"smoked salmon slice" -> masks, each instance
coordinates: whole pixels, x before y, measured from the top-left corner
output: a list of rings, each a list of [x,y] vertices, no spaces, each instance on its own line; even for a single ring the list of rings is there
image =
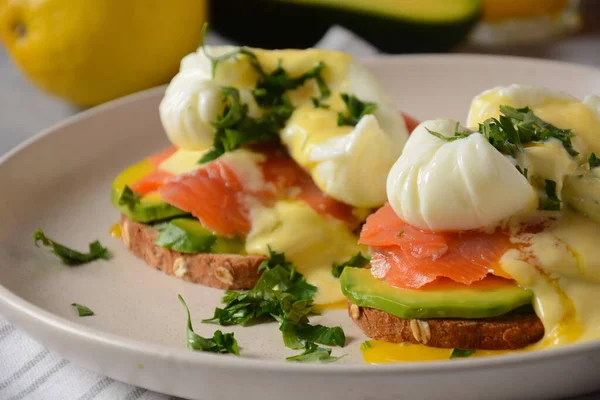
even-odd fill
[[[357,226],[360,222],[353,212],[352,207],[333,198],[327,195],[319,189],[313,181],[310,175],[295,162],[292,158],[287,155],[275,150],[270,150],[262,153],[266,155],[266,160],[261,163],[262,172],[266,182],[269,182],[273,187],[278,198],[296,198],[304,202],[321,215],[333,217],[347,223],[353,228]]]
[[[243,186],[238,176],[230,165],[226,161],[217,160],[204,167],[185,174],[180,175],[166,182],[159,190],[163,199],[168,203],[190,213],[201,221],[203,225],[217,233],[224,236],[246,235],[250,230],[249,209]]]
[[[244,164],[243,171],[234,162],[224,157],[216,160],[192,172],[165,179],[158,189],[165,201],[191,214],[200,220],[206,227],[223,236],[247,235],[251,228],[250,209],[257,205],[271,207],[277,199],[298,199],[303,201],[320,214],[336,218],[345,222],[354,227],[360,222],[352,213],[351,207],[326,195],[317,188],[308,174],[287,155],[277,150],[264,149],[259,152],[264,156],[262,160],[253,164]],[[257,181],[249,182],[247,176],[261,177]],[[247,171],[253,167],[255,171]]]
[[[410,134],[420,123],[420,121],[407,114],[403,112],[400,113],[404,120],[407,129]]]
[[[167,172],[160,170],[156,170],[135,183],[131,187],[132,191],[139,194],[144,195],[150,192],[158,190],[167,180],[173,177],[173,175]]]
[[[359,242],[371,246],[371,267],[373,275],[384,279],[393,286],[413,289],[420,288],[440,278],[448,278],[456,282],[467,285],[481,280],[490,275],[511,279],[502,269],[499,264],[500,258],[511,246],[508,235],[498,232],[490,234],[476,231],[460,232],[446,232],[440,233],[424,231],[411,226],[398,217],[388,203],[368,218],[361,233]]]

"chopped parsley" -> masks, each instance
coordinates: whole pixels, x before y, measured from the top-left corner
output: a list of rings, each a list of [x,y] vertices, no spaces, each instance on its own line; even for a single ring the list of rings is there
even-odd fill
[[[257,83],[252,92],[255,101],[265,111],[262,117],[255,119],[248,117],[248,106],[241,103],[238,89],[230,87],[222,88],[224,109],[223,113],[213,124],[216,130],[212,149],[201,158],[199,164],[214,160],[227,152],[232,151],[250,143],[274,141],[280,140],[278,134],[293,113],[293,107],[286,93],[287,91],[296,89],[309,80],[314,80],[320,92],[320,101],[329,97],[331,93],[325,82],[323,75],[325,64],[320,62],[312,68],[299,76],[293,77],[280,65],[268,74],[259,62],[257,56],[247,48],[240,48],[229,53],[216,57],[209,55],[205,48],[204,37],[207,27],[206,23],[203,29],[201,46],[206,56],[211,62],[213,77],[220,62],[240,56],[245,56],[258,75]]]
[[[571,139],[574,135],[570,129],[560,129],[544,121],[538,117],[527,107],[516,109],[506,105],[499,106],[500,116],[497,118],[490,118],[479,124],[478,131],[501,153],[515,157],[523,149],[523,145],[535,142],[543,142],[553,138],[559,140],[569,155],[574,156],[579,154],[572,146]],[[449,137],[427,129],[429,133],[445,141],[452,141],[468,137],[473,132],[466,130],[460,131],[458,122],[454,135]]]
[[[528,176],[528,168],[521,168],[521,166],[517,165],[516,164],[516,168],[527,180]]]
[[[188,307],[181,295],[177,296],[187,312],[187,348],[197,351],[203,351],[217,353],[230,353],[239,356],[239,347],[233,333],[223,333],[219,330],[215,331],[212,338],[204,338],[195,333],[192,326],[190,312]]]
[[[325,64],[321,62],[317,63],[314,67],[297,77],[291,77],[285,69],[280,65],[270,74],[266,73],[255,56],[248,59],[259,75],[256,87],[253,91],[253,95],[258,105],[263,108],[279,105],[285,102],[286,97],[285,93],[289,90],[294,90],[301,86],[307,81],[313,79],[317,84],[320,94],[320,100],[327,99],[331,93],[324,80],[322,75],[325,68]]]
[[[360,347],[361,351],[363,351],[363,352],[367,349],[371,348],[372,346],[370,341],[368,340],[362,343]]]
[[[588,161],[590,169],[600,166],[600,159],[598,159],[596,155],[592,152],[588,159]]]
[[[546,197],[540,197],[539,201],[538,210],[555,211],[559,211],[561,208],[561,200],[557,197],[556,186],[556,181],[545,179],[545,191]]]
[[[323,363],[329,363],[334,362],[338,360],[343,357],[331,357],[331,348],[326,348],[320,347],[313,343],[307,342],[305,348],[304,352],[298,355],[285,358],[288,361],[302,362]]]
[[[97,240],[89,244],[89,249],[88,253],[84,253],[71,249],[48,238],[45,234],[42,229],[38,229],[32,235],[36,246],[39,247],[40,242],[45,246],[52,247],[52,251],[64,264],[72,266],[84,264],[100,259],[108,260],[110,257],[108,250],[100,244]]]
[[[340,264],[334,263],[332,267],[332,274],[334,277],[339,278],[342,272],[346,267],[361,268],[365,266],[370,263],[370,258],[363,256],[361,252],[359,252],[353,256],[348,260]]]
[[[404,230],[400,230],[398,234],[397,233],[397,237],[402,237],[404,233]]]
[[[580,154],[572,148],[571,139],[574,135],[570,129],[560,129],[544,121],[538,117],[527,107],[516,109],[506,105],[500,105],[500,118],[490,118],[479,125],[479,132],[485,136],[491,144],[504,154],[516,156],[517,152],[522,151],[522,145],[534,142],[543,142],[553,138],[559,140],[569,155],[574,156]]]
[[[338,126],[348,125],[352,126],[356,126],[362,117],[366,115],[371,114],[376,110],[378,104],[371,102],[364,102],[360,100],[355,96],[342,92],[341,97],[345,104],[347,109],[346,114],[338,113]]]
[[[459,358],[465,358],[469,357],[474,354],[476,350],[454,348],[450,356],[450,359]]]
[[[326,104],[321,102],[321,100],[315,97],[312,97],[311,100],[313,104],[314,108],[330,109],[330,106]]]
[[[127,206],[130,210],[134,208],[140,201],[140,193],[134,193],[129,186],[125,185],[125,186],[118,200],[118,204]]]
[[[308,316],[311,314],[313,301],[317,288],[306,281],[303,275],[298,272],[293,264],[287,261],[282,253],[277,253],[270,250],[270,257],[261,264],[259,268],[263,273],[253,289],[241,291],[226,291],[222,301],[226,304],[224,308],[216,308],[213,317],[202,322],[224,325],[239,325],[246,326],[272,320],[276,320],[279,324],[285,346],[292,349],[306,349],[295,361],[322,361],[326,358],[316,344],[331,346],[345,346],[345,336],[343,330],[339,327],[328,327],[321,325],[310,325]]]
[[[213,245],[217,241],[217,237],[211,234],[205,235],[191,235],[185,229],[174,223],[167,222],[163,223],[154,224],[153,228],[159,232],[158,236],[154,241],[154,243],[162,247],[184,253],[210,253]]]
[[[248,117],[248,106],[241,103],[239,89],[225,86],[222,90],[225,106],[223,113],[213,125],[216,129],[212,149],[201,157],[198,163],[205,163],[216,159],[227,152],[235,150],[249,143],[276,141],[280,140],[278,133],[293,111],[291,104],[287,103],[273,107],[260,118],[256,119]]]
[[[444,141],[449,142],[468,137],[472,132],[467,130],[461,130],[460,128],[460,124],[457,122],[455,126],[454,136],[446,136],[438,132],[425,128],[430,134]]]
[[[76,311],[77,310],[79,317],[93,316],[94,314],[94,312],[89,308],[83,305],[76,303],[72,303],[71,306],[75,307]]]

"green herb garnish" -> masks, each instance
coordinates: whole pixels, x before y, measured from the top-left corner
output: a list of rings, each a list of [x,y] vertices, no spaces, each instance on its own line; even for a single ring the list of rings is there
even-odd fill
[[[595,154],[595,153],[592,152],[588,159],[588,161],[590,169],[600,166],[600,159],[597,158]]]
[[[313,97],[312,96],[311,100],[313,104],[314,108],[316,108],[329,109],[330,107],[328,104],[322,103],[320,99]]]
[[[318,346],[314,343],[307,342],[305,347],[305,351],[298,355],[285,358],[288,361],[302,362],[323,363],[329,363],[334,362],[338,360],[343,357],[331,357],[331,348],[323,348]]]
[[[78,313],[79,317],[83,317],[90,316],[94,315],[94,312],[89,308],[83,305],[76,303],[72,303],[71,306],[75,307]]]
[[[337,278],[339,278],[343,270],[347,267],[362,268],[370,263],[370,258],[363,256],[361,252],[359,252],[353,256],[348,260],[340,264],[334,263],[332,267],[332,275]]]
[[[118,204],[127,206],[130,210],[134,208],[140,201],[140,193],[134,193],[129,186],[125,185],[125,186],[118,200]]]
[[[474,354],[476,350],[454,348],[450,356],[450,359],[457,358],[465,358],[469,357]]]
[[[364,102],[360,100],[355,96],[342,92],[341,97],[345,104],[347,109],[346,114],[338,113],[338,126],[348,125],[352,126],[356,126],[362,117],[366,115],[371,114],[376,110],[378,104],[371,102]]]
[[[217,240],[216,236],[211,234],[205,235],[191,235],[183,228],[173,223],[168,222],[163,224],[154,224],[153,228],[159,232],[158,236],[155,240],[154,243],[162,247],[184,253],[210,253],[213,246]]]
[[[214,124],[216,131],[213,141],[212,149],[201,157],[198,163],[205,163],[213,160],[228,152],[235,150],[249,143],[278,141],[280,131],[293,111],[291,104],[284,99],[284,103],[274,106],[258,119],[248,118],[248,106],[241,103],[238,89],[225,86],[222,90],[225,106],[223,113]]]
[[[541,197],[539,200],[538,210],[557,211],[561,210],[561,200],[557,197],[556,186],[556,182],[552,180],[545,179],[545,191],[546,197]]]
[[[442,134],[438,132],[425,128],[428,132],[429,133],[437,138],[447,142],[451,142],[456,140],[465,138],[471,135],[473,132],[466,130],[461,130],[460,128],[460,124],[457,122],[455,126],[454,135],[449,137]]]
[[[192,326],[190,312],[188,307],[181,295],[177,296],[187,312],[187,348],[197,351],[203,351],[217,353],[230,353],[239,356],[239,347],[233,333],[227,333],[223,334],[220,330],[216,330],[212,338],[204,338],[195,333]]]
[[[280,65],[270,74],[266,73],[258,61],[256,57],[250,57],[249,60],[251,64],[258,73],[259,77],[256,87],[253,91],[253,95],[258,105],[265,108],[282,104],[284,101],[285,93],[289,90],[294,90],[301,86],[310,79],[314,79],[319,89],[321,100],[327,99],[331,93],[324,80],[322,74],[325,68],[325,64],[320,62],[311,69],[297,77],[291,77],[284,68]]]
[[[40,228],[32,234],[36,246],[39,247],[39,241],[45,246],[52,247],[52,252],[61,259],[64,264],[72,266],[88,263],[98,259],[109,260],[110,255],[107,249],[100,244],[97,240],[89,244],[89,253],[82,253],[60,244],[48,238]]]
[[[367,349],[371,348],[372,346],[369,340],[367,340],[362,343],[360,347],[361,351],[363,351],[363,352]]]
[[[306,81],[314,79],[320,91],[320,100],[326,99],[331,94],[322,75],[326,65],[320,62],[308,71],[296,77],[291,77],[285,69],[280,65],[271,73],[267,73],[259,62],[255,54],[247,48],[241,48],[218,57],[211,56],[206,50],[204,40],[208,25],[204,24],[202,33],[201,46],[207,58],[211,61],[213,78],[219,63],[240,56],[245,56],[258,75],[257,83],[252,93],[257,104],[264,109],[264,115],[257,119],[253,119],[248,116],[248,106],[241,103],[238,89],[228,87],[223,89],[225,109],[223,113],[214,124],[216,131],[212,149],[202,157],[199,163],[203,163],[214,160],[226,152],[232,151],[250,143],[272,141],[279,141],[278,134],[293,112],[293,107],[286,93],[303,85]]]
[[[521,168],[521,166],[517,165],[516,164],[516,168],[527,180],[528,176],[528,168]]]
[[[343,346],[345,342],[345,336],[343,330],[339,327],[328,327],[321,325],[310,325],[308,317],[312,311],[312,304],[317,288],[306,281],[303,275],[298,272],[293,264],[287,261],[282,253],[276,253],[269,249],[270,257],[261,264],[259,268],[263,272],[259,280],[253,289],[242,291],[226,291],[223,301],[226,307],[216,309],[212,318],[202,321],[206,323],[214,323],[222,325],[239,325],[246,326],[271,320],[275,320],[279,323],[284,343],[288,348],[312,350],[311,354],[318,351],[312,347],[318,344],[333,346]],[[306,357],[306,361],[316,356]]]
[[[404,233],[404,230],[400,230],[398,234],[397,233],[397,237],[402,237]]]
[[[548,140],[554,138],[560,141],[567,152],[572,156],[580,154],[572,148],[571,138],[574,134],[568,129],[560,129],[546,122],[539,118],[527,107],[517,109],[502,104],[499,109],[501,114],[499,118],[489,118],[479,125],[479,132],[486,137],[491,144],[503,154],[514,156],[522,150],[522,145],[534,142],[543,142]]]

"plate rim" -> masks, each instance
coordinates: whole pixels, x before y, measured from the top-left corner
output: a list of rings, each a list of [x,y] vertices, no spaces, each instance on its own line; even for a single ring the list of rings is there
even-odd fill
[[[548,359],[580,355],[593,349],[600,350],[600,340],[591,341],[552,349],[465,360],[416,362],[381,364],[314,364],[292,363],[281,360],[265,360],[219,355],[194,351],[130,338],[83,325],[59,316],[31,303],[0,284],[0,308],[4,317],[10,322],[20,327],[20,322],[26,320],[29,326],[40,324],[51,330],[53,337],[60,334],[78,337],[83,345],[92,343],[111,346],[117,351],[143,355],[156,359],[168,359],[195,365],[196,367],[227,368],[233,372],[250,368],[266,372],[284,368],[291,372],[301,373],[310,371],[325,374],[338,375],[395,373],[416,374],[427,372],[467,371],[477,369],[543,361]],[[418,55],[383,55],[359,59],[364,64],[416,62],[420,61],[455,62],[501,62],[537,64],[541,67],[555,67],[576,69],[600,75],[600,68],[561,61],[539,59],[526,57],[472,54],[422,54]],[[162,85],[119,98],[83,111],[58,122],[27,139],[0,157],[0,168],[24,149],[66,127],[125,105],[153,97],[163,93],[168,85]],[[31,335],[27,329],[23,329],[26,334]]]

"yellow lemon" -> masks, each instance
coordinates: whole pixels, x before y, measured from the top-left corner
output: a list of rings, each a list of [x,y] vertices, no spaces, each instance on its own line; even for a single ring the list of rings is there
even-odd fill
[[[43,90],[82,106],[92,106],[131,93],[168,82],[177,72],[181,58],[196,49],[199,43],[202,26],[205,20],[206,6],[203,0],[0,0],[0,36],[13,60],[32,81]]]

